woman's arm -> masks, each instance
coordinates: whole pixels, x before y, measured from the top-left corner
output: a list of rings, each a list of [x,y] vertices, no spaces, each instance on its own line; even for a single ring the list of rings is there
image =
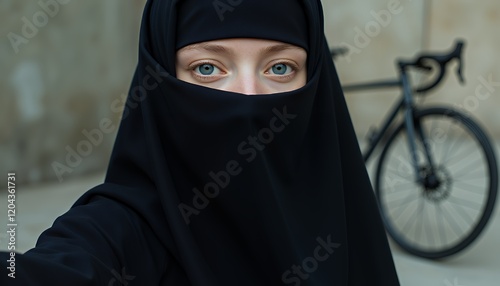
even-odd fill
[[[15,274],[8,276],[13,268],[9,269],[12,260],[10,252],[0,252],[0,285],[72,285],[159,285],[162,274],[166,266],[167,253],[147,224],[142,220],[141,216],[115,201],[104,197],[97,197],[84,205],[75,206],[55,221],[52,227],[43,232],[39,238],[36,247],[23,254],[15,254]]]

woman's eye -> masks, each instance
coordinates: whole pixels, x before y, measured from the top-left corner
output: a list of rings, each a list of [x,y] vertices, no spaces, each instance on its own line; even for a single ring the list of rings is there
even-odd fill
[[[202,64],[198,66],[193,69],[198,73],[202,75],[207,76],[220,73],[220,70],[215,66],[211,64]]]
[[[271,70],[273,74],[280,75],[285,75],[290,73],[294,70],[288,65],[284,64],[280,63],[282,64],[276,64],[271,67]]]

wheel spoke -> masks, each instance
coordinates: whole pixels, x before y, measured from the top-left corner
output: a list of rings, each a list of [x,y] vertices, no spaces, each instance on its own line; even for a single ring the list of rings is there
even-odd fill
[[[444,156],[443,156],[440,161],[443,165],[444,163],[442,162],[446,162],[445,158],[446,159],[450,149],[455,145],[457,141],[457,137],[455,135],[454,139],[456,140],[452,141],[452,144],[448,143],[449,144],[443,144],[446,148],[444,153],[443,151]],[[448,134],[447,137],[448,138],[450,137],[449,132],[452,127],[451,128],[451,123],[447,130],[446,134]]]
[[[487,172],[486,168],[479,168],[475,167],[473,170],[469,171],[468,170],[462,171],[459,173],[457,173],[453,172],[455,179],[456,177],[455,181],[463,180],[463,179],[468,177],[472,177],[471,180],[474,179],[481,179],[483,178],[479,177],[477,173],[482,174],[487,173],[486,170]]]
[[[461,228],[455,220],[449,213],[446,208],[443,207],[443,212],[444,216],[442,217],[446,218],[449,224],[451,229],[453,230],[457,237],[460,237],[461,232],[462,234],[462,230]],[[458,230],[458,231],[456,230],[457,228]]]
[[[466,174],[469,169],[467,169],[468,167],[476,169],[480,169],[475,166],[476,162],[481,160],[481,158],[478,158],[471,162],[468,162],[468,164],[461,168],[457,170],[454,171],[459,173],[460,174],[456,174],[455,172],[455,176],[460,177],[461,175],[460,173],[463,172],[462,174]]]
[[[404,180],[409,182],[413,182],[413,180],[408,178],[408,176],[406,176],[399,174],[399,171],[395,169],[392,169],[395,171],[391,172],[390,173],[394,175],[395,175],[399,178],[405,179]],[[392,171],[390,170],[385,170],[388,171]]]
[[[462,220],[470,226],[474,224],[474,220],[461,205],[454,204],[456,205],[450,205],[450,207],[452,207],[458,215],[458,216],[462,218]]]
[[[388,232],[400,246],[420,256],[436,258],[443,257],[460,251],[476,238],[484,226],[484,222],[490,217],[493,205],[491,199],[497,193],[493,188],[497,182],[496,162],[490,144],[479,127],[469,118],[459,113],[443,108],[432,108],[418,111],[415,118],[417,164],[419,175],[415,173],[405,126],[402,122],[396,132],[390,135],[379,161],[376,182],[376,192]],[[433,175],[442,183],[435,185]],[[417,176],[421,176],[424,182],[416,181]]]
[[[447,240],[446,238],[445,223],[443,216],[442,209],[436,205],[435,204],[436,213],[438,212],[441,214],[437,215],[436,216],[436,224],[438,225],[442,225],[442,227],[438,227],[438,229],[441,234],[441,236],[438,235],[439,239],[441,237],[445,237],[441,241],[444,246],[444,242],[448,241]],[[441,224],[438,222],[438,218],[440,218],[442,223]]]
[[[456,205],[460,205],[475,210],[481,209],[481,204],[478,204],[474,202],[468,201],[470,200],[465,200],[461,198],[455,197],[451,195],[448,198],[448,202],[452,203]]]
[[[396,202],[397,206],[393,208],[395,209],[398,209],[410,203],[416,199],[418,199],[418,196],[414,198],[411,198],[411,197],[413,193],[410,193],[409,195],[404,198],[397,199],[393,201],[388,201],[385,203],[390,204],[395,204]],[[399,204],[400,200],[402,202]]]
[[[429,245],[435,246],[436,244],[434,240],[434,233],[432,229],[432,225],[430,222],[432,220],[429,212],[427,212],[427,213],[429,217],[429,222],[427,225],[428,226],[426,229],[427,236],[427,240],[429,243]],[[425,211],[422,215],[422,226],[425,218]],[[423,209],[425,206],[424,204]],[[431,208],[429,207],[428,207],[429,209]]]
[[[420,208],[415,208],[412,213],[408,216],[408,220],[404,223],[402,227],[403,233],[409,233],[409,231],[413,225],[414,224],[417,222],[416,216],[414,215],[418,210]],[[415,222],[413,223],[408,227],[408,223],[411,221]]]
[[[475,153],[476,150],[473,150],[477,148],[472,148],[473,152],[470,151],[470,149],[465,149],[465,151],[461,151],[461,153],[456,154],[452,157],[447,160],[447,161],[442,163],[442,165],[445,165],[450,167],[462,163],[463,161],[468,162],[467,158]],[[453,162],[453,161],[457,159],[459,159],[459,161]],[[469,165],[473,163],[469,162]],[[481,157],[478,158],[481,159]]]
[[[459,187],[460,190],[466,191],[474,194],[478,195],[480,194],[476,192],[471,190],[472,189],[480,188],[480,189],[484,191],[482,191],[483,193],[486,188],[486,186],[480,186],[469,184],[464,181],[456,181],[454,185],[455,187],[460,186],[466,185],[466,188],[461,188]]]

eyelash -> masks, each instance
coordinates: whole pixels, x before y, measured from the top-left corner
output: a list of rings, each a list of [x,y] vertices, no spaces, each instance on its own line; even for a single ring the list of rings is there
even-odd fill
[[[218,65],[212,62],[208,61],[204,61],[200,62],[197,62],[188,66],[188,68],[192,71],[194,76],[202,80],[206,80],[214,78],[218,76],[219,75],[201,75],[194,71],[197,68],[205,64],[213,65],[219,69],[219,70],[224,71]],[[286,65],[292,68],[292,72],[288,74],[284,75],[280,75],[272,74],[271,76],[277,77],[283,80],[287,80],[293,77],[295,72],[299,69],[298,65],[293,62],[289,61],[278,61],[273,63],[272,63],[271,67],[266,70],[266,74],[269,69],[270,69],[275,65],[282,64]]]
[[[299,69],[298,65],[293,62],[289,61],[277,61],[279,62],[272,63],[271,67],[266,70],[266,71],[271,69],[274,65],[283,64],[289,66],[292,70],[292,72],[288,74],[284,75],[269,74],[272,75],[270,76],[276,77],[282,80],[287,80],[295,76],[295,72]]]
[[[216,64],[212,62],[208,61],[204,61],[200,62],[197,62],[194,64],[189,65],[188,68],[189,69],[192,71],[194,76],[202,80],[206,80],[211,79],[217,76],[219,75],[201,75],[194,71],[197,68],[202,65],[207,64],[212,65],[216,67],[220,70],[222,71],[224,69],[222,69]]]

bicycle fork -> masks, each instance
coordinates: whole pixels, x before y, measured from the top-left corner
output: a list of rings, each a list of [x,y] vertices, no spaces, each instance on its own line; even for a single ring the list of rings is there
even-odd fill
[[[415,181],[425,187],[429,182],[426,182],[426,177],[421,172],[419,164],[417,148],[417,135],[421,139],[423,147],[425,158],[426,159],[430,170],[430,174],[434,174],[435,166],[428,141],[420,122],[415,120],[414,114],[416,110],[413,98],[413,93],[406,71],[408,64],[401,62],[399,64],[401,79],[401,84],[403,88],[404,99],[403,106],[404,118],[407,134],[408,144],[415,176]],[[434,178],[432,184],[440,184]]]

